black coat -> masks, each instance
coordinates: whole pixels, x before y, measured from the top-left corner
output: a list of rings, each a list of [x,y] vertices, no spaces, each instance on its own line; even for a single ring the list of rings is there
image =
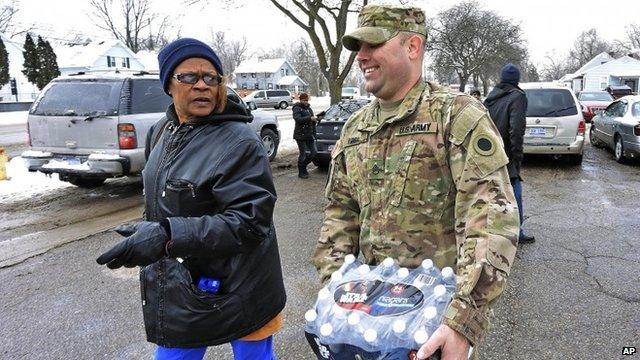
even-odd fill
[[[229,101],[224,112],[180,124],[172,104],[167,111],[168,125],[151,152],[143,172],[146,219],[150,221],[168,221],[173,244],[170,250],[171,257],[144,268],[140,277],[154,288],[145,290],[143,284],[143,296],[149,297],[144,308],[148,340],[171,348],[214,345],[231,341],[247,335],[260,328],[282,311],[286,298],[276,237],[273,225],[273,213],[276,197],[269,161],[261,141],[246,123],[252,120],[252,116],[239,104]],[[216,295],[203,294],[193,284],[201,275],[221,279],[220,292]],[[167,276],[166,284],[157,285],[161,276]],[[146,140],[148,145],[152,142],[153,128]],[[170,258],[183,258],[182,264]],[[163,120],[154,126],[160,128]],[[174,281],[171,275],[180,279]]]
[[[520,178],[520,169],[523,156],[523,141],[526,125],[526,120],[527,100],[525,92],[518,87],[507,83],[499,83],[485,99],[484,104],[487,108],[502,137],[509,162],[507,166],[510,178]]]
[[[310,119],[314,116],[313,111],[308,103],[304,104],[299,102],[293,105],[292,109],[293,113],[293,118],[295,122],[295,126],[293,136],[294,140],[311,140],[315,138],[315,122]]]

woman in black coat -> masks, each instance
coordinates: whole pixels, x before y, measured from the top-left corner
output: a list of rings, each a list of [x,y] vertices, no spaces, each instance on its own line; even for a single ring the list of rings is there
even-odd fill
[[[294,104],[292,108],[295,125],[293,137],[296,141],[299,149],[298,166],[299,177],[304,179],[309,177],[307,170],[307,165],[312,162],[317,152],[315,141],[315,128],[317,120],[309,104],[309,95],[302,92],[299,96],[300,102]]]
[[[158,344],[155,360],[182,359],[202,359],[208,346],[231,342],[235,360],[274,360],[272,337],[282,325],[282,312],[286,299],[273,220],[273,212],[276,196],[268,158],[260,139],[246,124],[253,118],[244,107],[228,98],[220,60],[209,46],[197,40],[184,38],[170,43],[158,54],[160,76],[165,92],[173,98],[173,104],[167,109],[166,117],[152,128],[147,138],[148,159],[143,172],[145,207],[145,221],[120,227],[115,230],[127,238],[96,259],[99,264],[105,264],[110,268],[142,266],[140,275],[143,312],[148,341]]]

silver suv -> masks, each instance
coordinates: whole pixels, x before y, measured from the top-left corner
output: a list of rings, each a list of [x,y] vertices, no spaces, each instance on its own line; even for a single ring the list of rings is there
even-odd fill
[[[247,103],[250,109],[255,109],[258,107],[273,107],[276,109],[286,109],[293,101],[291,93],[287,90],[258,90],[243,98],[244,102]]]
[[[109,73],[101,74],[66,76],[56,78],[43,89],[31,107],[28,117],[29,149],[21,155],[30,171],[38,171],[49,174],[58,173],[60,179],[81,187],[98,187],[108,178],[140,174],[145,164],[144,152],[146,135],[150,127],[161,119],[172,99],[164,93],[158,76],[146,73],[130,74]],[[280,137],[276,116],[260,111],[253,111],[254,119],[249,125],[260,136],[271,159],[275,158]],[[228,97],[240,103],[240,98],[232,89],[227,88]]]
[[[583,158],[583,151],[586,128],[580,105],[576,97],[569,88],[552,83],[521,83],[520,86],[526,93],[528,104],[526,116],[526,126],[523,149],[525,154],[548,154],[556,156],[564,156],[568,158],[569,162],[575,165],[580,165]]]

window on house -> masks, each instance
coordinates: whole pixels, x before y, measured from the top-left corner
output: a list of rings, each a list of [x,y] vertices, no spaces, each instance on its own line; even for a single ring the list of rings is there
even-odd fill
[[[247,74],[246,73],[242,73],[241,76],[242,78],[246,78],[247,76]]]
[[[271,77],[271,73],[267,73],[266,76],[266,78],[270,78]]]
[[[255,83],[254,87],[256,90],[259,89],[259,84],[257,83]]]
[[[252,73],[251,76],[252,78],[256,78],[256,74],[254,73]]]
[[[268,83],[267,86],[268,89],[273,89],[273,84],[272,83]]]
[[[285,76],[285,69],[281,69],[281,75],[284,76]]]
[[[289,75],[289,70],[287,69],[285,69],[285,75]]]
[[[600,89],[604,89],[609,85],[608,82],[608,77],[601,77],[600,88]]]
[[[247,88],[247,84],[245,83],[242,84],[242,89],[246,90]]]
[[[107,56],[107,66],[110,67],[116,67],[116,61],[115,57]]]

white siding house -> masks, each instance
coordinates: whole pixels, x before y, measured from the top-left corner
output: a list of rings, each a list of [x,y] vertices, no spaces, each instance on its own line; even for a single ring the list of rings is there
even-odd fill
[[[9,64],[9,70],[10,82],[0,88],[0,102],[32,102],[38,94],[39,90],[34,84],[30,83],[22,72],[24,60],[22,44],[7,38],[4,35],[0,34],[8,54]],[[11,80],[15,80],[17,92],[17,94],[12,94],[11,89]]]
[[[636,94],[640,89],[640,61],[630,56],[624,56],[617,59],[613,59],[604,52],[593,59],[573,74],[568,74],[562,79],[565,83],[569,83],[574,91],[601,91],[609,85],[628,85]]]
[[[295,92],[306,91],[307,83],[299,77],[297,73],[290,63],[283,57],[278,59],[269,59],[261,60],[251,59],[240,64],[234,71],[235,79],[235,84],[237,89],[253,89],[257,90],[272,89],[286,89]]]
[[[119,40],[106,40],[104,41],[95,41],[85,45],[81,44],[75,45],[62,45],[54,46],[58,64],[61,75],[64,75],[82,72],[88,73],[93,72],[114,71],[127,72],[137,72],[145,70],[144,65],[139,61],[134,53]]]

